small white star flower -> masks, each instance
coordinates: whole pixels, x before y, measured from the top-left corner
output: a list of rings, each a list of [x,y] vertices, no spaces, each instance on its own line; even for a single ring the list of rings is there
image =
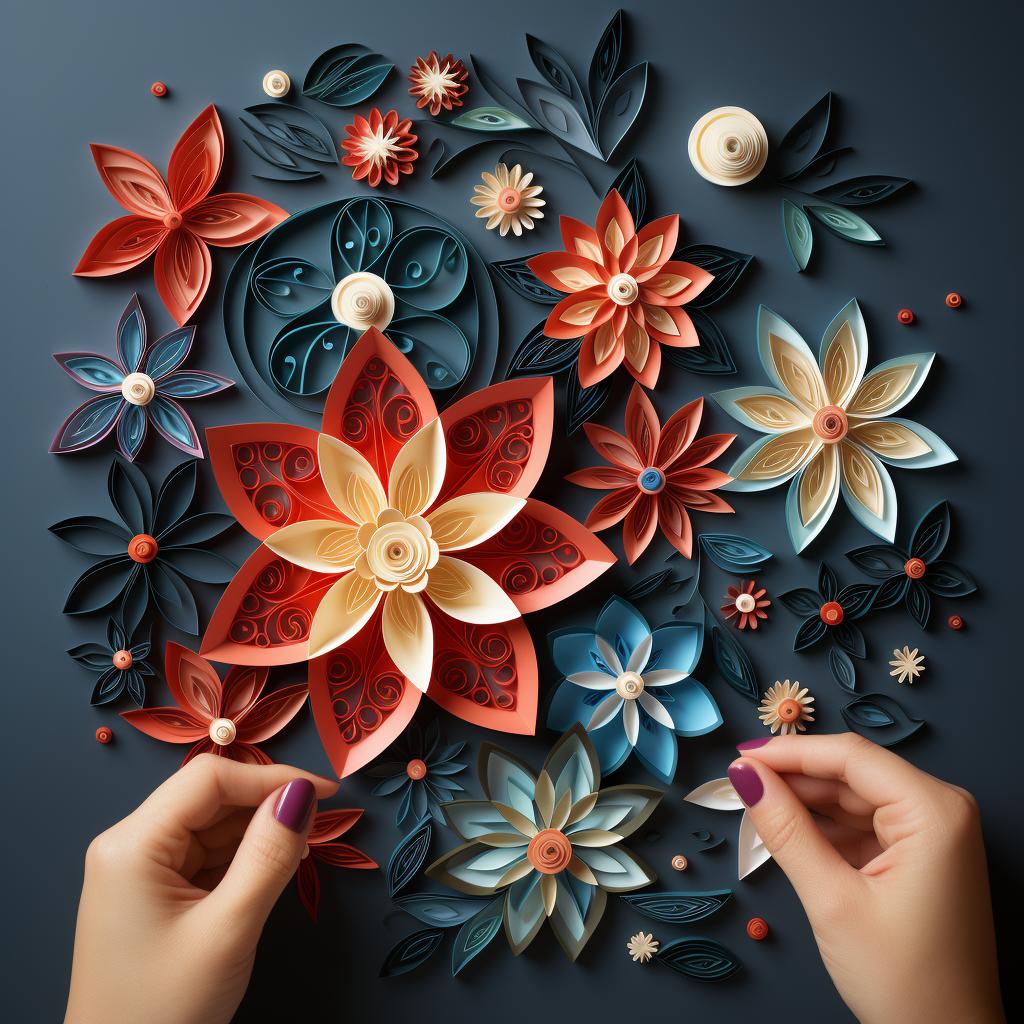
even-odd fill
[[[923,655],[919,656],[918,649],[911,650],[907,644],[901,649],[893,649],[894,658],[888,662],[892,668],[890,676],[895,677],[900,684],[908,683],[913,684],[916,678],[920,677],[925,669],[925,659]]]

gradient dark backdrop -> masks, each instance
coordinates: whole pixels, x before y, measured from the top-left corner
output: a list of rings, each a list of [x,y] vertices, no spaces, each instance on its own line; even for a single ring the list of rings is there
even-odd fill
[[[752,345],[755,308],[764,301],[792,321],[814,346],[831,315],[856,294],[867,316],[873,363],[906,352],[935,349],[940,360],[909,414],[937,430],[960,454],[959,466],[916,473],[895,471],[902,535],[936,499],[952,498],[957,518],[951,555],[980,578],[982,593],[956,604],[969,626],[955,635],[942,624],[954,605],[943,603],[927,636],[896,611],[868,623],[870,659],[860,667],[861,688],[894,694],[929,726],[901,750],[914,762],[975,792],[982,805],[999,912],[1019,884],[1020,806],[1015,633],[1021,612],[1018,524],[1020,317],[1014,262],[1020,148],[1011,82],[1018,57],[1003,5],[895,2],[878,7],[800,2],[709,4],[641,1],[628,12],[628,57],[652,61],[653,79],[647,107],[620,154],[641,156],[651,184],[651,215],[680,212],[687,240],[713,242],[756,254],[756,264],[716,315],[731,340],[744,385],[764,380]],[[299,80],[316,54],[341,41],[360,41],[386,54],[402,70],[430,48],[483,57],[504,82],[531,72],[522,33],[540,34],[584,67],[615,4],[609,0],[412,3],[271,2],[65,3],[8,6],[1,45],[6,92],[2,176],[4,409],[9,459],[3,526],[6,657],[4,688],[4,1000],[11,1021],[56,1021],[64,1005],[83,853],[90,838],[136,806],[177,765],[181,750],[152,741],[87,704],[92,679],[62,653],[104,626],[61,616],[63,595],[86,561],[45,532],[48,524],[72,514],[107,513],[105,479],[110,452],[60,459],[45,452],[54,429],[81,393],[52,363],[52,350],[111,348],[114,325],[133,288],[139,290],[153,333],[171,326],[152,285],[151,269],[98,283],[72,279],[70,271],[94,231],[118,212],[94,171],[87,143],[99,140],[137,150],[163,170],[176,137],[207,102],[216,101],[228,134],[229,158],[219,187],[260,192],[292,210],[360,191],[340,169],[318,183],[277,186],[255,181],[234,114],[258,101],[263,71],[281,66]],[[241,1021],[412,1019],[425,1024],[482,1015],[492,1024],[534,1019],[846,1020],[789,886],[773,864],[737,885],[734,870],[737,817],[702,811],[680,801],[689,788],[723,773],[736,742],[761,731],[752,709],[713,674],[705,659],[702,669],[727,718],[716,734],[683,742],[677,778],[653,824],[663,838],[635,842],[669,886],[737,889],[732,906],[692,932],[712,935],[740,953],[747,970],[731,982],[709,987],[628,960],[623,944],[641,925],[666,941],[682,930],[648,925],[615,901],[579,963],[570,966],[547,931],[517,960],[499,939],[455,982],[443,955],[413,976],[379,982],[376,972],[387,949],[413,925],[391,918],[382,877],[325,871],[321,922],[311,927],[293,892],[286,893],[268,926]],[[818,228],[812,274],[795,275],[783,248],[777,188],[716,189],[695,175],[685,154],[689,126],[709,108],[729,103],[749,107],[763,120],[772,142],[828,88],[839,97],[839,133],[857,151],[846,170],[907,175],[918,183],[913,194],[868,212],[890,244],[882,251],[843,243]],[[785,537],[781,491],[736,498],[737,517],[697,521],[696,530],[730,529],[756,537],[780,556],[764,577],[773,594],[812,582],[822,554],[851,579],[841,553],[870,539],[842,509],[807,557],[794,557]],[[422,169],[395,194],[446,215],[490,260],[558,246],[552,218],[527,241],[501,240],[474,221],[467,197],[489,154],[434,182]],[[778,605],[766,630],[747,643],[765,679],[800,677],[818,696],[818,730],[841,729],[841,694],[821,656],[794,656],[789,648],[797,621]],[[557,681],[543,639],[549,625],[588,624],[607,596],[659,567],[668,549],[658,538],[635,572],[620,563],[583,594],[530,622],[541,660],[543,698]],[[235,376],[220,322],[220,295],[233,255],[217,251],[213,286],[200,312],[194,364]],[[345,782],[339,803],[369,809],[352,838],[383,861],[397,838],[392,803],[370,797],[364,780]],[[556,446],[539,493],[583,517],[594,496],[560,484],[562,474],[592,458],[579,437]],[[550,210],[592,220],[597,201],[578,180],[537,162]],[[273,418],[243,387],[232,395],[191,405],[199,425]],[[310,714],[269,747],[275,759],[327,771]],[[666,368],[654,398],[663,414],[722,383]],[[503,362],[541,312],[499,287]],[[929,673],[912,691],[887,678],[889,650],[906,642],[928,656]],[[402,76],[395,74],[374,102],[413,113]],[[688,833],[701,827],[729,837],[717,854],[696,855]],[[508,744],[538,765],[552,738],[541,723],[538,737]],[[178,461],[152,439],[140,462],[156,476]],[[743,925],[755,913],[771,922],[770,941],[749,943]],[[444,727],[477,748],[484,734],[446,717]],[[667,863],[677,849],[690,852],[692,869],[679,878]],[[115,726],[115,744],[99,747],[92,734],[101,722]],[[615,426],[624,404],[625,386],[601,418]],[[148,94],[152,79],[167,81],[172,95],[160,102]],[[967,298],[957,313],[942,304],[950,288]],[[647,607],[654,623],[668,616],[672,599]],[[727,579],[715,571],[705,591],[713,601]],[[316,110],[339,135],[345,114]],[[896,324],[900,306],[915,308],[915,326]],[[730,429],[726,416],[709,409],[709,428]],[[239,561],[252,545],[240,532],[233,545]],[[618,779],[644,779],[632,765]]]

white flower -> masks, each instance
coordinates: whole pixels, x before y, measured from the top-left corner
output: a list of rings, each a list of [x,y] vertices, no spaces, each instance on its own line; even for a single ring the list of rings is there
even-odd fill
[[[908,683],[913,684],[916,678],[920,677],[925,669],[925,656],[919,656],[917,648],[911,650],[907,644],[901,649],[893,649],[894,660],[890,660],[889,664],[893,667],[890,676],[896,677],[899,684]]]
[[[544,215],[540,208],[546,205],[545,201],[538,198],[543,190],[541,186],[531,185],[533,176],[532,172],[523,173],[521,166],[517,164],[510,170],[500,162],[493,173],[483,172],[482,177],[485,184],[475,186],[471,203],[481,208],[476,211],[476,218],[487,218],[486,229],[497,227],[501,236],[506,236],[510,228],[516,236],[521,236],[524,228],[528,230],[534,227],[534,220],[542,219]]]

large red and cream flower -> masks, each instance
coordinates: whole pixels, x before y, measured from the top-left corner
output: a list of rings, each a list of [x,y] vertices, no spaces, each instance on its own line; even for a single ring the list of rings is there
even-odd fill
[[[562,216],[560,222],[565,251],[545,253],[528,260],[529,267],[542,282],[567,295],[550,312],[543,333],[554,339],[583,338],[578,361],[579,382],[586,388],[601,381],[623,363],[636,380],[648,388],[655,387],[661,367],[661,344],[676,347],[699,346],[699,337],[683,305],[700,295],[713,279],[712,274],[692,264],[671,259],[679,234],[678,214],[655,220],[636,231],[633,216],[615,188],[610,190],[600,206],[595,229],[571,217]]]
[[[461,399],[438,417],[429,389],[408,360],[377,329],[370,329],[346,357],[325,403],[322,432],[289,425],[257,424],[213,428],[207,432],[211,462],[224,498],[242,525],[262,542],[225,591],[203,640],[202,652],[214,660],[237,664],[286,664],[310,659],[309,690],[320,735],[339,777],[353,773],[386,748],[408,724],[423,693],[468,722],[505,732],[534,732],[538,684],[535,651],[521,615],[550,605],[574,593],[610,566],[615,557],[591,532],[563,513],[529,496],[547,459],[552,431],[552,385],[547,377],[508,381]]]

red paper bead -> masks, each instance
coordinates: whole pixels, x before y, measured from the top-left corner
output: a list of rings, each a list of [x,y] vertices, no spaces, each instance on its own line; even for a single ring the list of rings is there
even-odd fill
[[[686,870],[688,866],[688,860],[683,854],[677,854],[672,857],[671,861],[671,865],[674,870],[681,872]]]
[[[103,726],[96,729],[95,738],[98,743],[105,745],[110,743],[114,737],[111,728]]]
[[[953,309],[958,308],[963,304],[963,299],[959,292],[952,291],[948,293],[945,299],[945,302],[948,307]]]
[[[151,86],[151,92],[153,96],[160,98],[165,97],[168,93],[168,88],[166,84],[160,81],[155,81]]]
[[[151,562],[158,555],[158,545],[156,540],[148,534],[137,534],[130,540],[127,550],[129,556],[133,561],[143,564]]]
[[[747,922],[746,929],[747,934],[750,939],[756,941],[761,941],[768,937],[769,930],[767,922],[762,917],[753,917]]]
[[[844,611],[842,607],[838,602],[831,601],[825,603],[821,608],[819,614],[821,619],[826,625],[833,626],[841,624],[844,618]]]
[[[406,767],[406,774],[412,780],[416,781],[424,779],[428,773],[427,766],[423,760],[417,758],[409,761]]]
[[[906,575],[912,579],[920,579],[926,574],[926,564],[922,559],[914,557],[909,559],[905,564],[904,569]]]
[[[912,310],[908,308],[903,308],[899,310],[897,318],[901,324],[909,324],[913,323],[915,318]]]
[[[953,630],[958,631],[962,629],[964,625],[963,617],[957,614],[949,615],[947,622],[949,628]]]

